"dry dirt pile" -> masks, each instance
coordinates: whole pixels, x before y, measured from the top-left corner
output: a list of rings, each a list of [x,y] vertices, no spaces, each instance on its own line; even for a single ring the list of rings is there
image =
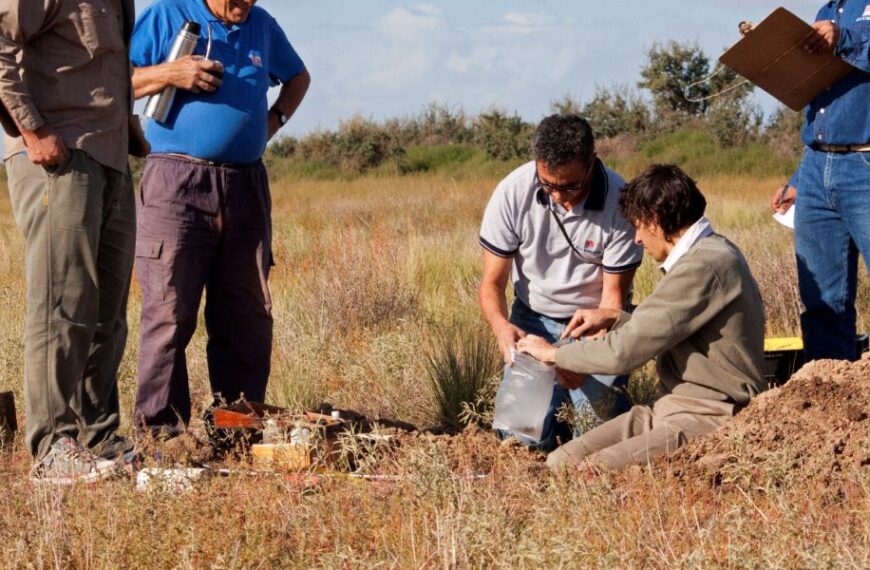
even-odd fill
[[[838,361],[816,361],[805,366],[784,385],[762,394],[730,422],[712,434],[693,441],[659,464],[660,468],[668,469],[677,476],[707,478],[715,484],[742,482],[764,486],[811,480],[824,484],[838,482],[857,470],[870,468],[870,360],[866,359],[853,363]]]
[[[413,432],[398,432],[393,450],[390,454],[390,461],[384,462],[375,469],[380,473],[388,473],[397,469],[402,470],[416,463],[438,461],[455,476],[476,476],[497,474],[502,470],[534,472],[546,470],[543,454],[519,446],[513,439],[508,442],[499,442],[492,433],[472,424],[456,435]]]

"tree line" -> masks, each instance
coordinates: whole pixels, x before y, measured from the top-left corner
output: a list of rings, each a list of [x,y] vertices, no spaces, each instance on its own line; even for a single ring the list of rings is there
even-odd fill
[[[632,86],[599,87],[589,100],[579,101],[567,95],[551,103],[551,112],[580,114],[590,121],[602,146],[629,152],[649,142],[679,131],[699,131],[709,134],[724,149],[755,143],[766,145],[777,157],[794,161],[801,150],[799,131],[802,119],[800,114],[781,107],[765,120],[763,111],[749,99],[754,87],[727,68],[715,69],[710,59],[696,44],[671,42],[653,44],[640,71],[640,79]],[[480,151],[490,160],[503,161],[528,158],[534,125],[523,120],[517,113],[494,107],[475,116],[469,115],[461,108],[431,102],[418,115],[377,121],[358,116],[342,121],[337,129],[316,131],[300,138],[284,137],[271,144],[265,157],[270,164],[285,163],[306,164],[315,170],[334,171],[351,175],[365,173],[389,163],[400,173],[416,171],[413,148],[452,145]]]

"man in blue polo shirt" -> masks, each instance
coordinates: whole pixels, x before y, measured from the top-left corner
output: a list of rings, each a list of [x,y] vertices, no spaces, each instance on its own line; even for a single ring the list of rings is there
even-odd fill
[[[870,268],[870,0],[838,0],[828,2],[821,8],[813,25],[815,33],[806,41],[805,50],[833,53],[855,67],[850,73],[814,99],[806,109],[806,122],[802,131],[802,140],[806,146],[800,167],[787,186],[774,196],[772,208],[783,211],[795,202],[795,244],[800,295],[805,307],[801,322],[806,358],[810,360],[826,358],[856,360],[856,297],[859,251]]]
[[[267,175],[260,158],[269,139],[286,123],[303,99],[311,80],[303,63],[272,16],[249,0],[158,0],[138,17],[132,39],[133,86],[137,98],[155,94],[170,86],[178,88],[174,103],[164,123],[150,120],[145,131],[153,151],[146,160],[138,204],[136,270],[143,296],[135,418],[140,429],[171,436],[180,432],[192,416],[185,350],[194,332],[202,293],[206,289],[205,321],[208,333],[207,358],[213,395],[231,402],[243,395],[250,401],[263,402],[269,374],[272,338],[271,300],[267,280],[273,262],[271,248],[271,204]],[[198,23],[202,29],[195,54],[166,63],[175,35],[187,20]],[[267,90],[281,84],[276,103],[268,108]]]

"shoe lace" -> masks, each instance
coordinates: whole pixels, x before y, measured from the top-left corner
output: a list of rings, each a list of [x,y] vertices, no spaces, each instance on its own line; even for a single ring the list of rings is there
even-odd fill
[[[76,445],[70,445],[63,451],[63,455],[71,461],[80,464],[87,464],[91,466],[91,468],[96,468],[96,463],[95,459],[88,449],[82,446]]]

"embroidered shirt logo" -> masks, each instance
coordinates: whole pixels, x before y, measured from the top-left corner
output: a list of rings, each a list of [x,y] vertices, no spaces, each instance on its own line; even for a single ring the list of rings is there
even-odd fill
[[[865,8],[863,15],[859,17],[856,21],[866,21],[870,20],[870,4],[868,4]]]
[[[251,62],[255,67],[262,68],[263,66],[262,56],[258,50],[251,50],[249,54],[249,58]]]
[[[589,251],[591,251],[595,249],[596,243],[595,241],[591,240],[586,240],[584,244],[584,250]]]

